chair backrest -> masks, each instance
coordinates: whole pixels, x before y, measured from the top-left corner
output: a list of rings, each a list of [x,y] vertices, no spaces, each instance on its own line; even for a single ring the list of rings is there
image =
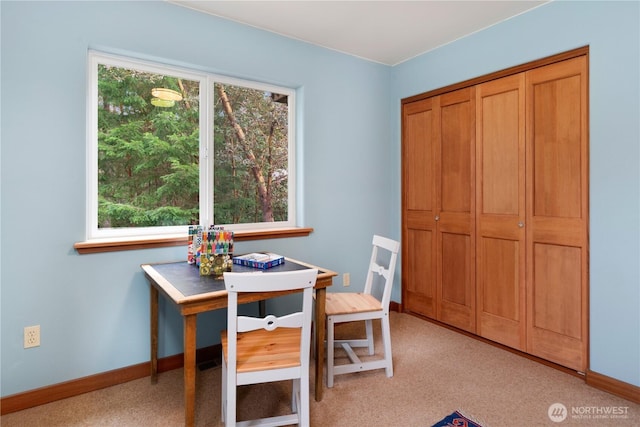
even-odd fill
[[[300,350],[301,366],[305,365],[304,361],[309,361],[312,307],[312,291],[317,279],[318,269],[305,269],[301,270],[282,272],[264,272],[260,271],[243,273],[225,272],[224,277],[225,284],[228,294],[228,323],[227,327],[229,364],[230,373],[236,371],[237,333],[261,329],[272,331],[279,327],[294,328],[301,328],[301,346]],[[269,315],[263,318],[238,315],[238,293],[263,293],[303,290],[302,309],[279,317]]]
[[[372,242],[373,246],[368,273],[366,278],[364,292],[371,294],[374,280],[374,274],[381,276],[384,280],[384,288],[382,293],[381,304],[384,311],[388,311],[398,252],[400,247],[400,243],[391,239],[375,235]],[[379,248],[389,252],[388,261],[385,266],[380,264],[382,263],[379,259]]]

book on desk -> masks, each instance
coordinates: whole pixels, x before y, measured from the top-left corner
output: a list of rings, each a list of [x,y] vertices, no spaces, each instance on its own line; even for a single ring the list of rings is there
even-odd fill
[[[285,263],[284,256],[269,252],[257,252],[235,256],[233,258],[233,264],[241,265],[263,270],[268,269]]]

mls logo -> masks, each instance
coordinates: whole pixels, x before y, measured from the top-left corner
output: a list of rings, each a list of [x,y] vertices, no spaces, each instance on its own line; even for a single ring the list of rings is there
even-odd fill
[[[567,409],[563,404],[559,403],[553,403],[548,409],[548,416],[550,420],[554,422],[559,423],[565,420],[568,414]]]

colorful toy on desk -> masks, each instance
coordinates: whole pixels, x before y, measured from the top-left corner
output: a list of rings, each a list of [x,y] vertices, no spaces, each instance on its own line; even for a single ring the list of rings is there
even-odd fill
[[[198,241],[198,236],[202,237],[201,236],[202,226],[198,225],[189,225],[188,236],[188,245],[187,262],[190,264],[196,264],[196,255],[201,245],[201,241]]]
[[[189,230],[187,262],[191,264],[195,264],[200,270],[200,275],[213,275],[217,279],[222,279],[224,271],[232,271],[233,245],[233,231],[225,231],[222,227],[216,226],[212,226],[206,231],[203,226],[197,225],[189,226]]]

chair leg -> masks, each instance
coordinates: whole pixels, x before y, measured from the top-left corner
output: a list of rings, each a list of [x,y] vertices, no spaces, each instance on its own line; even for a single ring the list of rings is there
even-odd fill
[[[385,368],[387,378],[393,376],[392,351],[391,347],[390,324],[389,315],[390,314],[386,313],[381,320],[383,344],[384,346]]]
[[[326,344],[327,352],[327,387],[332,389],[334,380],[334,323],[332,318],[328,316],[327,321],[327,346]]]
[[[298,404],[300,397],[300,383],[299,379],[293,379],[292,382],[291,406],[291,411],[294,413],[298,412],[299,405]]]
[[[224,394],[225,394],[224,410],[225,416],[224,422],[227,427],[236,427],[236,406],[237,388],[236,383],[234,378],[233,381],[225,370],[224,376],[225,376],[225,384],[226,389]]]
[[[227,372],[226,365],[223,355],[222,359],[221,376],[222,389],[221,394],[221,419],[222,423],[226,425],[226,409],[227,391],[226,376]]]
[[[299,395],[298,409],[299,425],[301,427],[309,427],[310,423],[310,394],[309,390],[310,386],[309,381],[309,374],[304,372],[299,380]]]
[[[372,320],[365,320],[365,324],[366,334],[368,345],[369,355],[373,355],[374,353],[374,343],[373,328],[373,324]]]

